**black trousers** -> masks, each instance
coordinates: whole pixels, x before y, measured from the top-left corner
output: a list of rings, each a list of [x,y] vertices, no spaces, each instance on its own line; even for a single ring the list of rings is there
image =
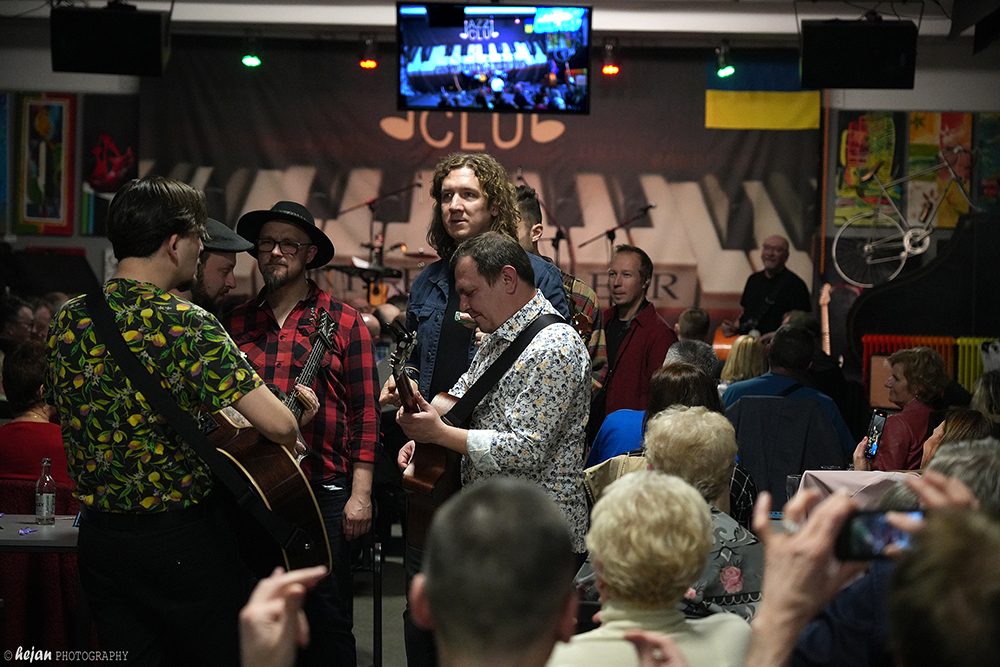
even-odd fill
[[[248,598],[253,582],[247,570],[241,566],[236,541],[223,508],[209,499],[195,508],[146,516],[85,511],[79,526],[78,563],[81,583],[99,632],[104,651],[127,651],[129,665],[211,665],[215,667],[239,667],[238,613]]]

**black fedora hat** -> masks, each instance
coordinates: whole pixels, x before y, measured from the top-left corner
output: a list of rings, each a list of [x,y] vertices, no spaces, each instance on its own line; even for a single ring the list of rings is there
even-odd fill
[[[203,241],[204,250],[219,252],[232,252],[236,253],[251,250],[255,245],[239,235],[225,224],[212,218],[208,218],[206,227],[210,239]]]
[[[328,236],[316,226],[314,218],[307,208],[296,202],[280,201],[268,210],[251,211],[243,215],[239,220],[237,226],[237,233],[252,243],[253,247],[249,251],[255,258],[257,254],[256,244],[261,229],[265,223],[272,221],[290,222],[305,231],[309,235],[311,242],[319,249],[313,260],[305,266],[310,269],[324,266],[333,258],[335,250],[333,245]]]

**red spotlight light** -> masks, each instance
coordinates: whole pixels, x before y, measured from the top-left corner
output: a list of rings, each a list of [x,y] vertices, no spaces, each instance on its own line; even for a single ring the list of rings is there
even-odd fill
[[[362,59],[359,63],[360,67],[364,69],[375,69],[378,64],[376,60],[372,59]]]

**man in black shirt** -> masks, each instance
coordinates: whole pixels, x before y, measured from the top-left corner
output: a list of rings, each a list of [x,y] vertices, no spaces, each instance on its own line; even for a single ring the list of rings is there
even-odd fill
[[[792,310],[811,311],[812,307],[808,290],[803,280],[786,267],[789,251],[789,241],[781,236],[771,236],[763,241],[761,256],[765,269],[748,277],[741,301],[743,312],[738,321],[726,320],[722,322],[722,333],[727,336],[757,332],[757,336],[775,331],[781,325],[784,314]]]

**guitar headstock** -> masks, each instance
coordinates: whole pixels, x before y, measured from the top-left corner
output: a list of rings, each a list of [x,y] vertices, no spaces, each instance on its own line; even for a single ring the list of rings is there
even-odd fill
[[[821,291],[819,298],[819,306],[828,306],[831,301],[831,292],[832,288],[830,284],[824,284]]]
[[[315,345],[317,338],[321,340],[328,350],[333,348],[334,327],[332,319],[327,311],[320,309],[314,320],[315,331],[314,332],[313,344]]]
[[[390,325],[390,332],[396,345],[396,347],[390,358],[390,366],[394,375],[402,374],[406,360],[408,359],[417,343],[417,339],[415,334],[409,332],[397,322],[393,321]]]

